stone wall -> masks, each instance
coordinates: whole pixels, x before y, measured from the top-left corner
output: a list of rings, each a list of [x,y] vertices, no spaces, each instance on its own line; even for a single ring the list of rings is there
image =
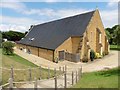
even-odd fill
[[[25,48],[27,52],[29,48],[31,54],[44,58],[48,60],[53,61],[54,57],[53,52],[54,54],[54,51],[46,49],[39,48],[25,45],[20,44],[16,44],[16,47],[20,49],[21,47],[23,50],[23,52]]]

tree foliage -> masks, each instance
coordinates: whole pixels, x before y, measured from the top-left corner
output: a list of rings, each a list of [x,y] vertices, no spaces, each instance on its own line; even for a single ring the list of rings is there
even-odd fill
[[[15,45],[15,44],[9,41],[5,42],[3,42],[2,45],[4,54],[11,55],[9,54],[13,54],[13,50],[14,52],[13,48]]]
[[[14,31],[10,31],[6,32],[2,32],[2,37],[5,38],[10,41],[18,41],[25,36],[25,34],[20,32]]]
[[[116,25],[111,28],[106,28],[106,34],[108,38],[110,44],[116,45],[120,45],[120,25]]]
[[[0,49],[2,46],[2,35],[0,30]]]

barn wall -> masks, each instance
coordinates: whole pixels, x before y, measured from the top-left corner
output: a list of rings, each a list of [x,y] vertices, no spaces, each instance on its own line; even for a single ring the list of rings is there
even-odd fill
[[[53,61],[54,56],[53,53],[55,53],[51,50],[43,49],[39,48],[39,57],[41,57],[47,59],[51,61]]]
[[[74,54],[78,53],[78,48],[80,44],[80,38],[81,40],[80,36],[78,36],[74,37],[76,36],[72,37],[72,53]]]
[[[63,51],[67,52],[72,53],[72,42],[71,37],[69,38],[62,43],[55,51],[54,54],[55,54],[54,58],[59,58],[59,51],[65,50]]]
[[[64,50],[66,52],[75,54],[78,53],[78,49],[80,42],[80,36],[75,36],[71,37],[64,41],[64,43],[63,43],[56,49],[54,53],[55,55],[54,59],[55,58],[59,58],[59,51],[63,51]]]
[[[16,44],[16,46],[18,49],[22,48],[26,48],[26,46],[21,44]]]
[[[88,40],[88,37],[86,33],[85,34],[84,32],[83,36],[82,40],[83,39],[81,43],[82,43],[82,45],[80,55],[80,60],[82,61],[86,61],[87,60],[88,62],[89,55],[90,51],[89,53],[89,48],[87,44]]]
[[[33,54],[37,56],[38,56],[38,48],[29,46],[26,46],[27,51],[29,49],[31,53],[32,54]]]
[[[90,59],[90,55],[89,52],[90,54],[90,49],[93,49],[95,52],[100,53],[100,47],[102,46],[103,47],[102,51],[104,52],[108,52],[109,51],[108,46],[110,44],[107,43],[107,39],[105,39],[106,35],[102,22],[100,17],[99,12],[97,9],[93,16],[90,22],[89,23],[89,24],[86,29],[86,32],[84,32],[83,42],[82,49],[81,59],[84,59],[85,57],[89,59]],[[99,37],[97,29],[99,29],[101,33],[102,37],[101,35],[101,46],[100,44],[98,38],[99,40]],[[88,42],[90,47],[89,49],[86,44],[87,44],[87,40],[84,38],[87,37],[88,38]]]
[[[44,58],[48,60],[53,61],[53,56],[54,58],[53,51],[51,50],[49,50],[35,47],[23,45],[21,44],[16,44],[16,47],[19,48],[23,48],[27,50],[30,49],[31,54]]]
[[[101,33],[102,37],[101,35],[102,39],[101,37],[101,43],[103,48],[103,52],[107,51],[105,49],[105,42],[106,38],[105,40],[106,35],[103,24],[101,20],[100,15],[98,10],[97,9],[93,16],[91,22],[90,21],[88,28],[87,26],[88,37],[90,42],[90,46],[94,51],[99,52],[100,47],[99,49],[100,46],[98,41],[99,37],[98,39],[98,33],[97,29],[99,29]],[[91,34],[92,31],[92,36]]]

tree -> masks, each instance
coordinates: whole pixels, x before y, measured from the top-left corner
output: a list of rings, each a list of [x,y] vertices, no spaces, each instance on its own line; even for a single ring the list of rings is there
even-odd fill
[[[13,50],[14,52],[13,48],[15,45],[15,44],[9,41],[5,42],[3,42],[2,45],[4,54],[11,55],[9,54],[13,54]]]
[[[112,40],[112,36],[109,31],[106,30],[105,32],[106,32],[107,37],[110,44],[112,44],[113,38]]]
[[[108,38],[110,44],[117,45],[117,44],[120,45],[120,25],[116,25],[111,28],[106,28],[106,34]]]
[[[10,41],[18,41],[22,39],[20,38],[22,38],[26,35],[24,33],[13,31],[10,31],[6,32],[2,32],[2,37],[5,38]]]
[[[0,49],[2,45],[1,42],[2,44],[2,35],[0,30]]]
[[[114,35],[113,40],[114,44],[119,45],[120,45],[120,25],[117,27],[116,28],[114,31]]]

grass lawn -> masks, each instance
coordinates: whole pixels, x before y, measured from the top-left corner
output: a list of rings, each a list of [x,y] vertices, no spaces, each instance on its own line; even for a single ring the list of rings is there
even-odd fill
[[[110,45],[110,50],[116,50],[120,51],[120,45]]]
[[[2,66],[3,68],[7,68],[10,69],[13,64],[14,69],[14,81],[28,81],[29,79],[29,68],[33,68],[31,69],[32,75],[31,73],[32,77],[32,80],[34,80],[35,76],[38,80],[40,77],[40,70],[38,66],[21,57],[15,54],[13,55],[6,55],[2,54]],[[7,83],[9,78],[10,78],[10,70],[2,69],[2,84]],[[41,73],[42,77],[40,78],[44,79],[48,77],[48,69],[46,69],[42,68],[41,71],[42,71]],[[54,71],[50,70],[50,77],[53,77],[54,73]],[[24,70],[15,70],[16,69],[26,69]],[[58,74],[60,74],[59,71]]]
[[[23,68],[34,67],[38,67],[38,66],[21,57],[15,54],[13,55],[2,55],[2,67],[11,68],[12,64],[14,68],[18,68],[18,69],[20,68],[23,69],[21,68],[25,69]]]
[[[94,72],[88,73],[84,73],[83,76],[80,81],[79,80],[77,84],[72,87],[75,88],[118,88],[118,77],[120,77],[120,72],[118,72],[118,68],[114,68],[116,69],[113,69],[105,71]]]

